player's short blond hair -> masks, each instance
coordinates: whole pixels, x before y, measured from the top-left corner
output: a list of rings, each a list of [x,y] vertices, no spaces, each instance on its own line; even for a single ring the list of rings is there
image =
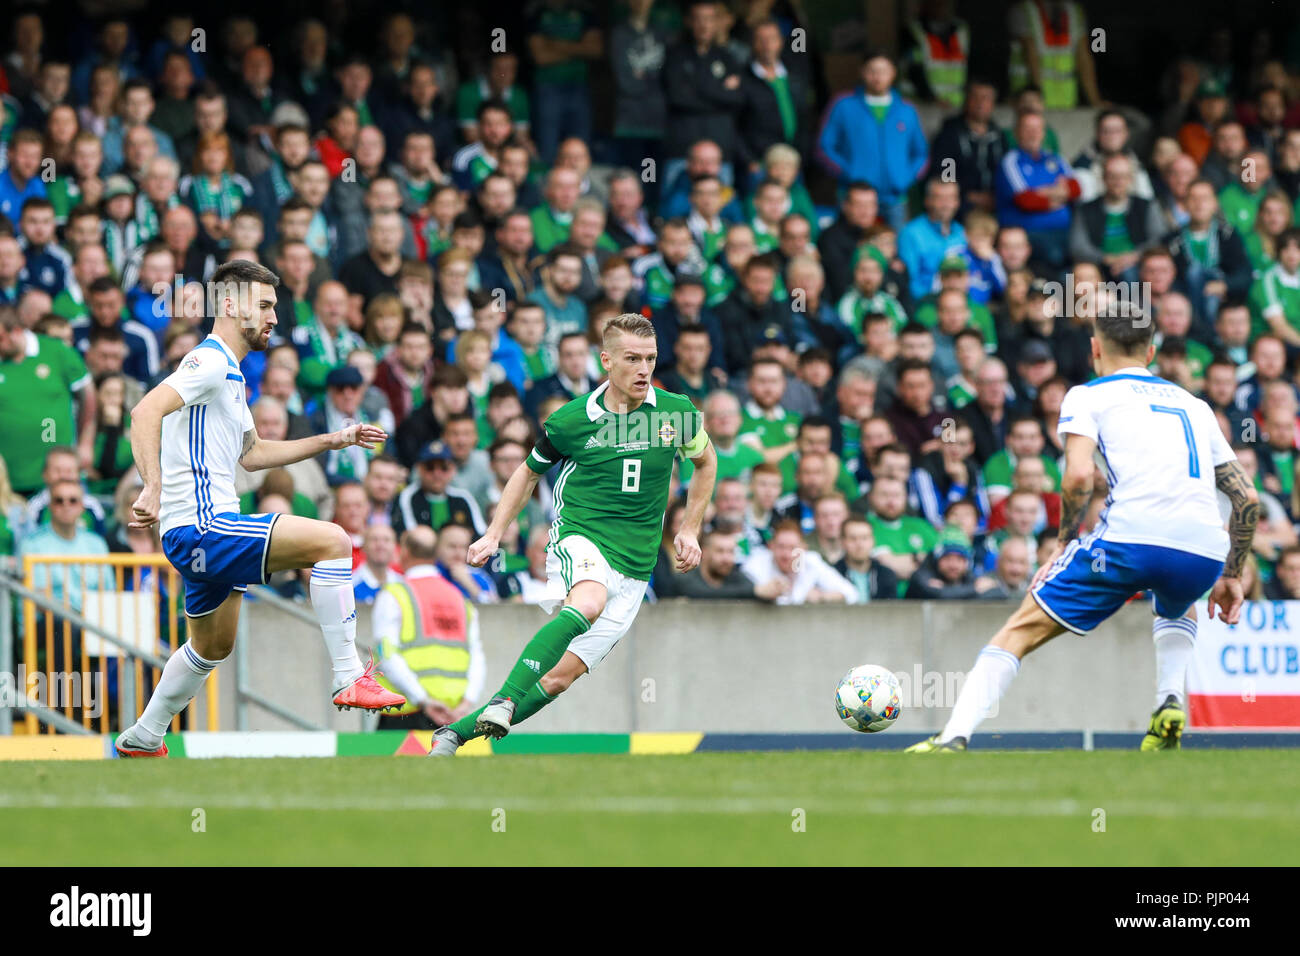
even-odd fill
[[[645,338],[655,338],[655,330],[651,321],[640,314],[634,313],[623,313],[609,320],[605,327],[602,339],[602,348],[611,351],[618,337],[624,334]]]

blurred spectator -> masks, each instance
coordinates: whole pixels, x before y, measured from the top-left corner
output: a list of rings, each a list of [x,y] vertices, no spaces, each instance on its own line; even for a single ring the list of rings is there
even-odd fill
[[[734,534],[708,530],[702,537],[700,565],[680,577],[678,584],[680,596],[693,599],[738,600],[777,600],[788,592],[791,583],[783,577],[775,574],[765,582],[757,584],[742,571],[736,560],[736,538]]]
[[[282,466],[292,478],[294,490],[311,502],[317,517],[323,520],[330,520],[333,508],[333,496],[325,472],[317,459],[309,458]],[[268,441],[285,441],[289,435],[289,416],[283,403],[270,395],[264,395],[251,406],[254,427],[260,439]],[[236,493],[241,495],[258,490],[268,474],[268,470],[247,471],[237,466],[235,480]]]
[[[559,142],[567,136],[591,140],[591,116],[588,61],[603,58],[605,41],[594,19],[583,6],[571,0],[546,0],[532,11],[527,42],[533,65],[535,123],[533,127],[539,155],[546,164],[553,161]]]
[[[910,599],[927,599],[950,600],[975,598],[978,594],[973,573],[973,550],[969,539],[963,531],[953,527],[946,527],[939,534],[939,539],[932,554],[928,555],[909,581],[905,596]]]
[[[23,328],[13,307],[0,304],[0,422],[0,455],[9,464],[11,481],[16,492],[28,498],[41,489],[41,458],[32,451],[47,446],[51,440],[76,444],[76,457],[82,466],[89,466],[93,460],[97,408],[92,380],[82,360],[74,350],[53,339],[39,336]]]
[[[481,535],[484,526],[480,520],[476,526],[470,526],[453,521],[438,529],[437,569],[441,576],[452,584],[472,603],[497,603],[498,596],[487,569],[471,567],[466,561],[466,555],[471,542]]]
[[[1016,225],[1025,228],[1037,256],[1052,269],[1060,269],[1066,262],[1071,213],[1070,204],[1079,198],[1081,189],[1068,162],[1044,146],[1045,118],[1041,113],[1023,112],[1017,118],[1015,129],[1017,146],[1006,153],[1000,167],[996,186],[998,219],[1004,225]]]
[[[871,184],[878,193],[880,215],[897,230],[901,230],[906,219],[906,194],[926,167],[929,150],[916,110],[892,89],[896,74],[894,62],[885,53],[869,53],[864,59],[862,69],[863,85],[851,93],[842,94],[827,108],[825,121],[819,137],[820,154],[829,170],[844,187],[859,180]]]
[[[850,515],[842,523],[842,538],[844,554],[834,566],[835,570],[857,590],[859,600],[855,603],[868,603],[872,601],[896,599],[899,595],[899,582],[893,571],[885,565],[873,560],[875,537],[873,525],[866,518]]]
[[[380,715],[381,729],[428,729],[445,725],[469,713],[481,697],[486,671],[476,610],[442,573],[442,548],[430,529],[416,527],[402,536],[400,550],[401,577],[377,595],[372,623],[379,646],[385,684],[398,688],[408,701],[395,715]]]
[[[355,599],[358,605],[372,605],[387,585],[400,582],[403,576],[396,570],[397,548],[396,537],[390,525],[371,522],[365,529],[363,543],[364,561],[354,570],[352,579]]]
[[[867,499],[869,510],[868,517],[875,533],[876,547],[873,557],[891,569],[899,579],[900,587],[904,587],[938,539],[938,531],[924,519],[906,514],[907,497],[904,481],[899,478],[880,474],[879,469]]]
[[[755,552],[740,566],[743,573],[753,581],[756,589],[763,588],[769,592],[776,589],[785,590],[775,597],[776,604],[797,605],[812,603],[860,603],[858,590],[814,552],[805,549],[803,534],[795,521],[781,522],[774,528],[769,547]]]
[[[1032,567],[1030,546],[1020,539],[1012,539],[1004,543],[998,554],[994,573],[975,579],[975,589],[979,597],[988,600],[1021,600],[1027,591]]]
[[[707,138],[718,145],[723,161],[733,163],[739,158],[741,146],[737,130],[737,121],[744,103],[742,86],[741,65],[723,44],[717,5],[706,0],[692,0],[686,15],[686,33],[681,42],[667,50],[664,76],[669,115],[668,131],[664,141],[664,153],[671,158],[685,157],[692,144]],[[665,167],[664,181],[671,181],[674,172]]]
[[[609,59],[614,81],[615,98],[613,135],[621,164],[639,170],[645,160],[654,157],[667,126],[668,110],[664,81],[664,74],[669,36],[650,20],[654,0],[628,0],[626,19],[612,27],[609,37]],[[611,189],[611,207],[615,198]]]
[[[449,523],[460,524],[473,530],[475,537],[480,536],[486,525],[473,495],[451,485],[457,466],[451,451],[443,441],[435,441],[428,444],[419,454],[416,463],[414,480],[399,494],[394,502],[391,519],[394,529],[399,535],[404,529],[420,525],[428,525],[437,531]]]
[[[1154,200],[1141,197],[1134,190],[1134,170],[1139,168],[1127,153],[1114,153],[1099,160],[1102,191],[1098,197],[1080,204],[1071,225],[1070,238],[1070,254],[1073,259],[1104,265],[1111,280],[1137,281],[1137,264],[1141,253],[1160,241],[1164,228],[1163,218]]]
[[[74,480],[56,480],[48,488],[49,522],[36,527],[23,537],[19,545],[18,557],[37,556],[68,558],[68,562],[36,563],[32,570],[32,588],[48,594],[54,602],[67,605],[79,614],[84,608],[85,590],[113,590],[112,570],[107,564],[80,564],[74,558],[109,554],[107,544],[100,534],[87,529],[83,524],[84,492],[79,482]]]

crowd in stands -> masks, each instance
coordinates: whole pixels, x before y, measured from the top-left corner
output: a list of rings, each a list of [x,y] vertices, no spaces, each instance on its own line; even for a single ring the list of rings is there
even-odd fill
[[[242,363],[255,425],[263,439],[294,438],[365,420],[390,432],[385,449],[349,448],[273,471],[238,475],[243,509],[332,519],[353,537],[356,594],[367,601],[394,575],[397,535],[416,524],[438,531],[438,569],[473,602],[540,599],[553,498],[545,480],[486,568],[468,567],[465,556],[551,411],[598,385],[603,324],[629,310],[651,318],[658,336],[657,384],[694,400],[720,459],[700,568],[681,576],[672,567],[690,463],[673,480],[652,595],[793,603],[1019,597],[1052,543],[1060,511],[1058,414],[1065,391],[1092,378],[1088,319],[1133,289],[1156,327],[1154,373],[1204,396],[1263,494],[1252,593],[1300,598],[1300,428],[1300,73],[1300,64],[1262,55],[1242,65],[1167,51],[1172,91],[1158,116],[1103,102],[1098,89],[1122,88],[1079,46],[1049,45],[1085,29],[1077,3],[1010,3],[1012,30],[1021,30],[1007,85],[935,54],[966,41],[950,4],[923,4],[899,58],[866,52],[857,86],[827,92],[813,57],[793,42],[800,3],[627,0],[610,11],[570,0],[530,3],[527,35],[462,47],[417,15],[398,11],[338,24],[308,17],[278,36],[247,16],[226,16],[200,51],[189,14],[103,19],[80,48],[38,7],[11,13],[0,83],[0,555],[159,552],[157,538],[123,524],[140,483],[130,451],[131,407],[208,334],[203,284],[221,262],[246,257],[281,276],[273,342]],[[1052,110],[1095,106],[1095,138],[1075,157],[1061,154]],[[598,123],[591,90],[596,76],[613,84],[612,122]],[[913,100],[940,103],[948,118],[928,137]],[[1105,504],[1107,474],[1099,466],[1089,528]],[[305,593],[297,573],[272,582],[286,595]],[[999,99],[1014,109],[1005,129],[993,119]]]

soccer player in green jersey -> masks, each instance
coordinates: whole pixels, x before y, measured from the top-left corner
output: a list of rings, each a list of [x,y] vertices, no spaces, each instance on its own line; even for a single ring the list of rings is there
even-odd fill
[[[504,737],[512,727],[541,709],[580,677],[598,665],[630,627],[640,607],[657,556],[674,459],[689,459],[695,468],[689,487],[683,524],[674,541],[679,573],[696,567],[702,554],[697,538],[716,478],[717,458],[693,404],[686,398],[651,385],[658,352],[652,323],[638,314],[625,314],[610,320],[604,332],[600,358],[609,380],[589,394],[576,398],[549,415],[536,446],[507,482],[487,532],[469,547],[468,563],[480,567],[498,551],[502,533],[530,499],[539,478],[557,464],[562,466],[554,488],[557,518],[551,529],[547,556],[548,594],[542,609],[560,612],[536,633],[489,704],[436,732],[430,756],[451,756],[467,740],[477,736]]]

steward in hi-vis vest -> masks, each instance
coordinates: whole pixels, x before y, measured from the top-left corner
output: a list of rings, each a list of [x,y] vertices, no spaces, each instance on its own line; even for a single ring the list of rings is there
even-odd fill
[[[476,610],[454,585],[437,572],[432,554],[435,540],[432,529],[420,526],[403,534],[401,549],[404,578],[385,586],[375,601],[372,623],[383,687],[400,687],[408,703],[393,715],[380,716],[380,729],[435,729],[468,712],[480,693],[485,671]]]

